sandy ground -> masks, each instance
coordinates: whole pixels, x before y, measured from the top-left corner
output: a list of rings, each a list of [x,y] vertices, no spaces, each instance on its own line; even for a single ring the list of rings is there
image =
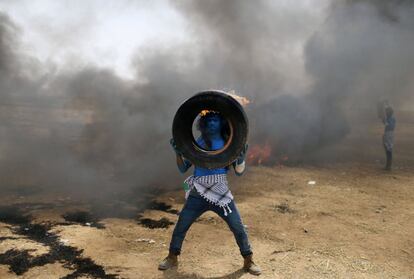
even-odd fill
[[[378,165],[348,165],[320,168],[312,167],[252,167],[244,178],[230,177],[238,207],[247,226],[256,261],[264,269],[261,278],[414,278],[414,241],[412,237],[414,230],[414,174],[412,169],[395,170],[391,173],[381,171]],[[179,267],[174,270],[163,272],[157,270],[158,263],[166,254],[173,226],[166,229],[151,229],[141,226],[132,218],[108,218],[101,221],[107,228],[103,229],[79,225],[56,225],[50,230],[68,245],[83,249],[83,255],[92,259],[110,274],[116,274],[121,278],[255,278],[241,270],[242,259],[231,233],[224,222],[212,213],[206,213],[192,226],[185,241]],[[9,271],[9,266],[0,264],[0,278],[59,278],[72,272],[58,262],[32,268],[20,276]],[[31,249],[33,255],[47,253],[47,247],[13,233],[10,224],[0,223],[0,236],[19,237],[19,239],[7,239],[0,242],[0,254],[12,248]],[[32,222],[63,221],[61,214],[71,209],[71,202],[63,202],[61,206],[30,211],[35,218]],[[178,190],[159,195],[158,201],[167,203],[175,209],[181,210],[184,201],[182,192]],[[164,216],[175,223],[177,215],[157,210],[146,210],[143,214],[146,218],[159,219]],[[33,196],[22,196],[19,202],[30,202],[39,201],[40,197]],[[42,202],[50,199],[42,194]],[[308,181],[315,181],[316,185],[309,185]]]

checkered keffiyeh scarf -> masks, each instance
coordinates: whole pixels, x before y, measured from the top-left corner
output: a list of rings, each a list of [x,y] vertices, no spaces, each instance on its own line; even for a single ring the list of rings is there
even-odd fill
[[[189,189],[186,194],[186,198],[191,190],[191,189],[195,188],[198,193],[205,199],[209,202],[219,207],[223,208],[225,217],[232,212],[228,204],[233,200],[233,195],[228,187],[227,176],[226,174],[213,174],[215,175],[197,176],[190,176],[183,182],[189,185]]]

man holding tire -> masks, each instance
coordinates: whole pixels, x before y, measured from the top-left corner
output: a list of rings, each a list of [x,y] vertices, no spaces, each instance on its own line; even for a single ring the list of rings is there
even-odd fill
[[[180,255],[183,241],[188,230],[194,221],[205,212],[210,210],[216,213],[226,222],[233,233],[241,254],[244,259],[244,269],[252,274],[257,275],[261,273],[260,267],[253,262],[251,248],[246,231],[235,203],[231,192],[228,187],[227,176],[228,170],[233,167],[237,175],[242,175],[245,168],[245,158],[248,146],[245,144],[238,156],[231,164],[223,167],[209,168],[194,164],[194,174],[187,178],[184,183],[186,190],[186,202],[181,212],[177,223],[173,232],[168,255],[159,265],[159,270],[165,270],[175,266],[178,264],[177,256]],[[198,130],[201,132],[201,136],[195,141],[195,148],[207,152],[219,152],[224,149],[232,136],[232,129],[220,112],[212,111],[208,111],[200,116],[197,125]],[[186,172],[193,164],[183,156],[181,150],[177,147],[176,143],[172,138],[171,143],[177,155],[177,165],[181,173]]]

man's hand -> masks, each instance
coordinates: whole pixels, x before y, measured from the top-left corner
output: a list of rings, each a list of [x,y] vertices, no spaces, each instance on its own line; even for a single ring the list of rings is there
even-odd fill
[[[174,150],[177,156],[176,159],[177,165],[181,173],[183,173],[187,171],[191,166],[192,165],[191,162],[190,162],[184,158],[182,153],[177,147],[173,138],[170,139],[170,144]]]
[[[183,155],[181,151],[178,149],[173,138],[170,139],[170,144],[174,150],[177,155],[181,156]]]
[[[247,152],[248,148],[248,144],[246,143],[244,147],[240,153],[238,157],[233,163],[233,165],[236,175],[239,176],[243,175],[243,174],[245,170],[245,159]]]
[[[246,158],[248,148],[248,144],[246,143],[244,147],[240,153],[237,159],[236,160],[236,164],[238,164],[238,165],[244,162],[245,160],[245,156]]]

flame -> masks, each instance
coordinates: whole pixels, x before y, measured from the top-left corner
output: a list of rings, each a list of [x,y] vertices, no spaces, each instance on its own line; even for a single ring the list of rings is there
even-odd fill
[[[247,106],[251,101],[245,97],[244,97],[237,95],[235,90],[230,90],[229,92],[225,92],[239,102],[242,106]]]
[[[247,159],[247,163],[255,165],[260,165],[264,164],[268,165],[270,164],[275,166],[282,167],[286,165],[289,160],[289,158],[286,154],[276,155],[275,152],[268,140],[263,144],[256,144],[252,145],[248,152]]]
[[[202,110],[199,114],[199,116],[204,116],[210,112],[212,111],[210,110]]]
[[[244,97],[237,95],[235,90],[231,90],[227,92],[223,91],[222,92],[227,94],[228,95],[229,95],[235,99],[237,101],[243,106],[245,107],[246,106],[250,103],[251,103],[251,101],[245,97]],[[216,112],[212,110],[208,110],[206,109],[200,111],[199,116],[204,116],[210,112]]]
[[[249,151],[247,158],[248,163],[255,164],[259,164],[266,163],[269,159],[271,155],[272,151],[272,149],[269,143],[267,142],[263,145],[259,145],[257,144],[252,146]]]

